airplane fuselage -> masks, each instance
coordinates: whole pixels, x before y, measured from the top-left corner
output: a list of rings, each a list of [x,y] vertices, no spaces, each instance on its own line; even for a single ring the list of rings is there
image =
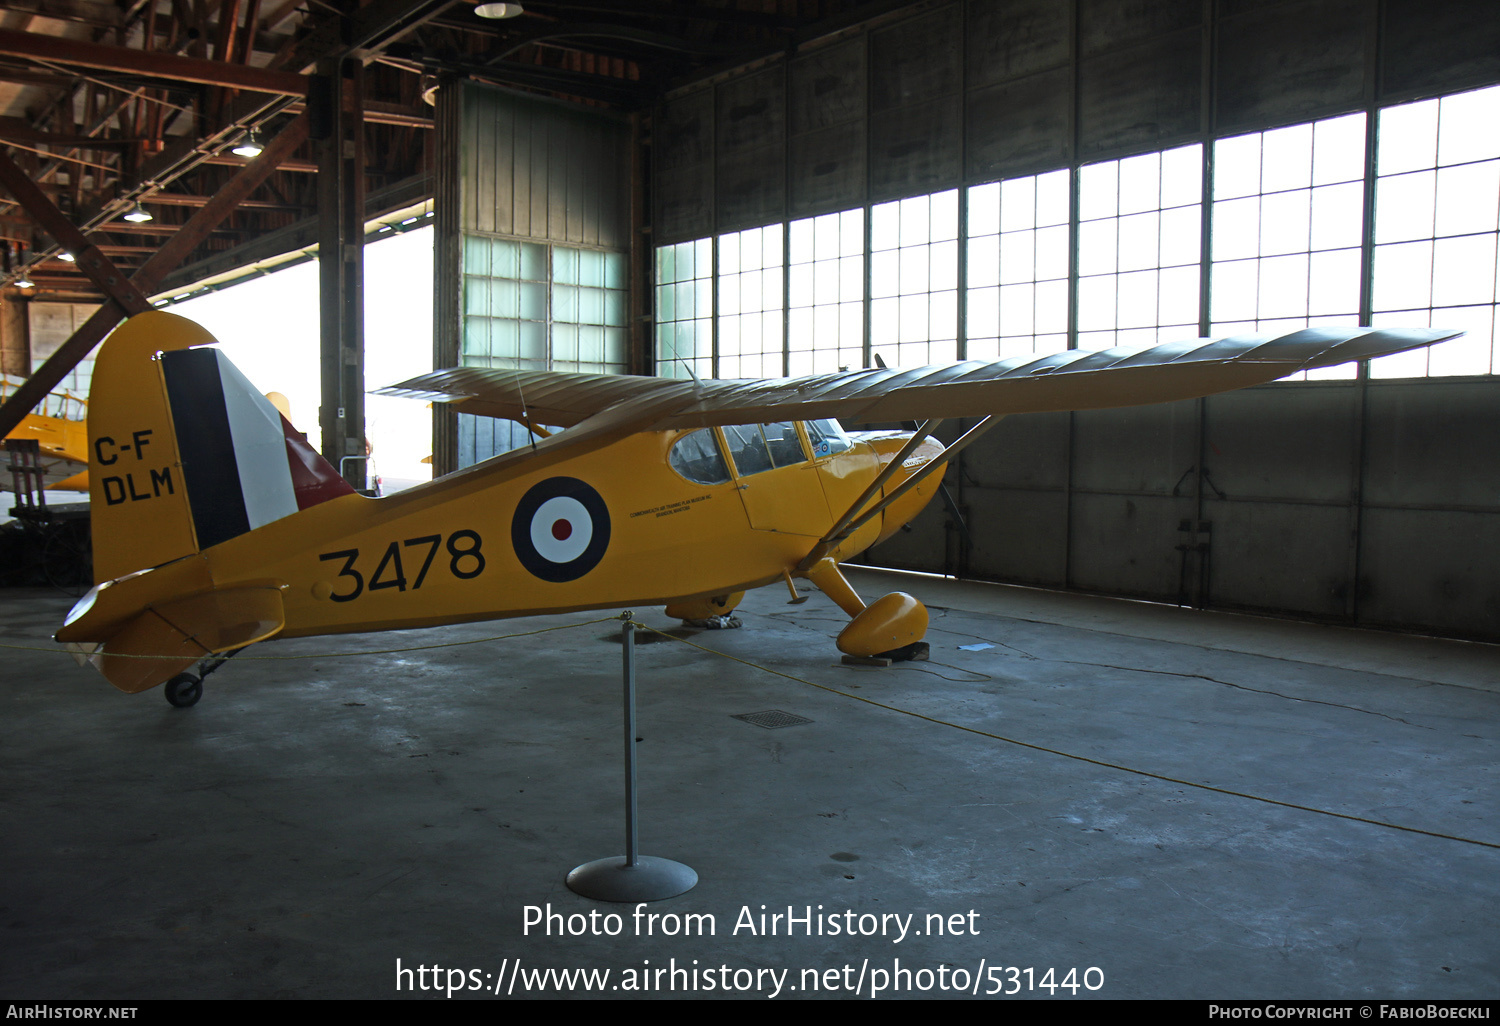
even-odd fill
[[[802,458],[752,474],[726,459],[723,482],[691,481],[672,465],[672,448],[692,431],[659,431],[630,435],[596,451],[495,483],[486,463],[388,497],[341,496],[249,531],[181,560],[111,584],[91,616],[107,631],[110,608],[130,613],[171,596],[207,589],[265,588],[279,590],[284,616],[283,637],[408,628],[575,610],[659,605],[741,591],[778,581],[795,567],[911,436],[900,432],[861,433],[842,451],[812,457],[805,427],[797,425]],[[843,541],[830,555],[836,561],[860,552],[898,528],[923,508],[936,489],[936,475]],[[884,490],[892,489],[943,450],[929,439],[909,457]],[[722,458],[726,436],[720,429],[710,430]]]

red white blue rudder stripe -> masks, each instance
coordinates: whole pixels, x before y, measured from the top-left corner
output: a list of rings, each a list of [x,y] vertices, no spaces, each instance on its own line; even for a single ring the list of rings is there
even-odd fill
[[[220,351],[209,347],[163,352],[161,360],[198,546],[204,549],[290,515],[315,502],[353,491],[291,428],[277,410]]]

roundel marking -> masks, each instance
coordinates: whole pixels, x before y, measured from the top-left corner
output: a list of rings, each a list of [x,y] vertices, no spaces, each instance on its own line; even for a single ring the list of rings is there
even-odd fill
[[[556,477],[544,480],[527,491],[517,506],[512,523],[512,541],[517,557],[528,572],[543,580],[558,583],[577,580],[598,565],[608,547],[610,535],[610,517],[604,501],[592,487],[576,478]]]

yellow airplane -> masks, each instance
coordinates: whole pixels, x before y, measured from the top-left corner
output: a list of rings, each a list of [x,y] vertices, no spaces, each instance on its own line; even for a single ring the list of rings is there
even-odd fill
[[[87,449],[86,402],[67,392],[55,392],[48,395],[36,412],[28,414],[6,437],[7,441],[15,439],[32,439],[38,442],[40,452],[51,461],[43,464],[47,478],[46,489],[88,491],[86,466],[88,461]],[[4,400],[20,382],[7,375],[0,378],[0,401]],[[2,479],[0,488],[11,486],[9,479]]]
[[[1276,338],[1250,336],[906,370],[871,369],[798,379],[713,381],[461,368],[434,372],[381,391],[455,405],[462,412],[517,420],[543,436],[533,444],[387,498],[357,495],[189,320],[156,310],[131,318],[104,343],[96,362],[90,399],[90,464],[96,582],[55,634],[122,691],[140,692],[168,680],[172,704],[196,702],[202,682],[184,670],[202,660],[204,673],[239,649],[264,639],[408,628],[587,609],[665,605],[674,617],[726,615],[750,588],[808,578],[852,617],[836,643],[849,656],[868,657],[911,647],[926,634],[927,610],[911,595],[896,592],[865,605],[837,566],[900,528],[932,498],[945,462],[1003,414],[1110,407],[1184,399],[1273,380],[1288,374],[1431,344],[1459,333],[1425,329],[1310,328]],[[929,435],[940,417],[986,418],[946,449]],[[865,423],[924,421],[918,431],[845,434],[836,418]]]

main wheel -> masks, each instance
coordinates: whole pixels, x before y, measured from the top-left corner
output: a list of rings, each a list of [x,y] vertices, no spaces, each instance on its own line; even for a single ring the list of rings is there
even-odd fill
[[[202,695],[203,686],[200,678],[194,674],[185,672],[174,677],[165,684],[165,695],[168,702],[175,707],[182,708],[189,707],[197,703]]]

